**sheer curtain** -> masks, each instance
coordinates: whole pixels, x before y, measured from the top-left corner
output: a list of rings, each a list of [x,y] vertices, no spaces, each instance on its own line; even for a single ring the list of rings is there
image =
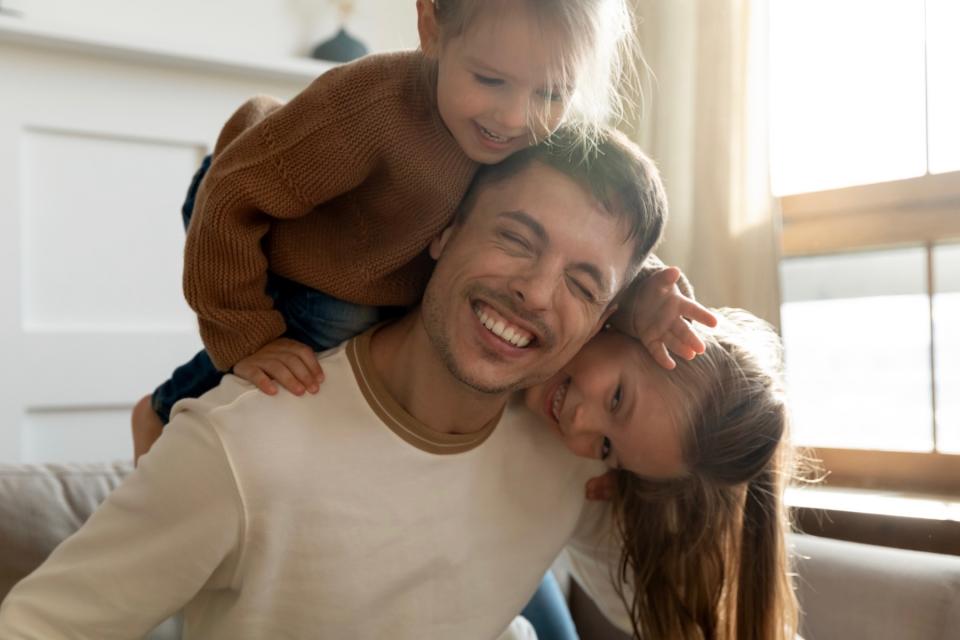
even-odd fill
[[[664,261],[681,267],[696,287],[698,299],[712,306],[738,306],[779,325],[779,299],[777,265],[779,254],[778,217],[769,188],[767,152],[766,43],[767,23],[766,0],[635,0],[643,53],[650,70],[639,105],[624,128],[659,162],[672,208],[665,241],[657,252]]]

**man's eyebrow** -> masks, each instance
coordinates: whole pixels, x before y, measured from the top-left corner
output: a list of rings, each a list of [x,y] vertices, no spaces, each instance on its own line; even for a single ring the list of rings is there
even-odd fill
[[[540,222],[522,210],[515,210],[502,212],[499,217],[505,217],[524,225],[536,236],[540,242],[545,243],[549,241],[549,237],[546,230]],[[578,262],[572,265],[572,268],[583,273],[595,282],[596,286],[605,293],[610,289],[602,271],[595,264],[588,262]]]
[[[500,213],[500,217],[508,218],[525,226],[535,235],[539,241],[545,243],[550,239],[543,225],[533,217],[527,213],[521,210],[513,210]]]

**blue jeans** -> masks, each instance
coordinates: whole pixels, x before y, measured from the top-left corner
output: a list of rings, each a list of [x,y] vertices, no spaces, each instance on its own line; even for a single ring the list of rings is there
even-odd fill
[[[533,626],[537,634],[538,640],[580,640],[564,596],[552,572],[548,571],[533,597],[523,610],[522,614]]]
[[[268,272],[266,292],[273,298],[275,307],[283,316],[287,326],[284,336],[306,344],[316,351],[329,349],[362,332],[382,320],[398,315],[401,310],[396,308],[359,305],[344,301]],[[218,385],[225,374],[215,367],[206,350],[202,350],[188,362],[176,368],[170,378],[155,390],[151,399],[151,405],[164,424],[168,422],[172,406],[182,398],[197,397]],[[198,189],[211,163],[211,158],[207,155],[192,180],[181,211],[185,229],[189,226]]]

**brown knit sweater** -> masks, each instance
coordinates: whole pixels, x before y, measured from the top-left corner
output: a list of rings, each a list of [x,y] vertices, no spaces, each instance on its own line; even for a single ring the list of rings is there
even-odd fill
[[[212,166],[199,191],[185,249],[184,288],[187,300],[197,313],[203,341],[215,365],[224,371],[285,331],[285,322],[265,291],[267,270],[351,303],[376,305],[410,305],[419,300],[433,265],[424,249],[451,219],[477,168],[444,127],[422,77],[423,56],[416,51],[371,56],[326,72],[286,105],[264,97],[247,102],[226,124],[217,145]]]

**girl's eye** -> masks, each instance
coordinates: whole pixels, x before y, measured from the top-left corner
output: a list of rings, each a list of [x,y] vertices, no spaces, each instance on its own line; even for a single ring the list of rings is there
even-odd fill
[[[611,452],[612,448],[612,443],[608,437],[604,436],[602,439],[600,454],[601,460],[606,460],[609,456]]]
[[[563,93],[556,91],[552,91],[542,90],[538,92],[539,96],[545,100],[557,103],[564,101],[564,97]]]
[[[483,85],[490,86],[499,86],[503,84],[503,80],[482,75],[474,73],[474,77],[476,81]]]
[[[611,412],[615,411],[620,405],[622,398],[622,385],[618,384],[611,400]]]

